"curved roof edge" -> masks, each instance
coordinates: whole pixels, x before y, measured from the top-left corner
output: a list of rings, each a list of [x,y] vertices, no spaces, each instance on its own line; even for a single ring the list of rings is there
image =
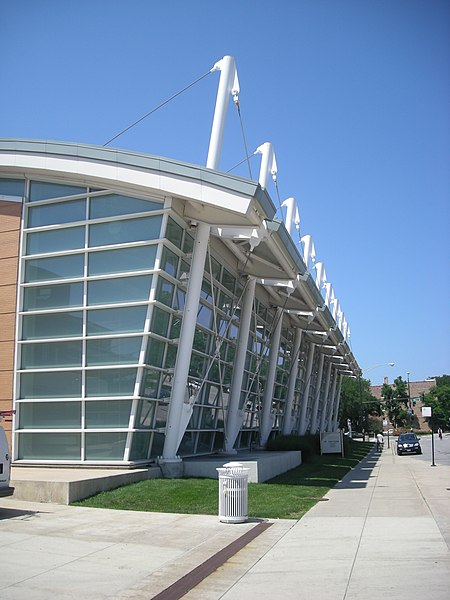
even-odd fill
[[[274,217],[276,210],[272,201],[266,190],[262,189],[258,182],[239,177],[231,174],[213,170],[203,166],[189,163],[170,158],[157,156],[129,150],[124,150],[93,145],[59,141],[26,139],[0,138],[0,153],[10,152],[24,154],[35,154],[63,157],[77,158],[92,161],[112,164],[120,166],[163,172],[167,174],[184,178],[218,187],[247,196],[256,198],[269,219]]]

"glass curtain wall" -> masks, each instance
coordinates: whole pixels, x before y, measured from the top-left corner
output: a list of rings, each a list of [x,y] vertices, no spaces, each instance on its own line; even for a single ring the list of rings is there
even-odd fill
[[[112,462],[139,462],[161,456],[194,240],[187,226],[162,199],[130,196],[113,191],[52,182],[32,181],[27,184],[20,269],[19,318],[16,399],[16,459],[29,461]],[[178,452],[182,455],[209,453],[222,448],[232,374],[238,336],[243,287],[239,277],[209,252],[206,261],[186,395],[194,399],[194,410]],[[240,405],[245,411],[244,424],[235,446],[248,448],[258,435],[275,310],[256,299],[251,325]],[[292,332],[282,329],[272,407],[275,417],[275,431],[282,427],[292,344]]]

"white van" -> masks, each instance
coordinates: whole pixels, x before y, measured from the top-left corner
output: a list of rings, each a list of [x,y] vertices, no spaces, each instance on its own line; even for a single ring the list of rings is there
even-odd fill
[[[2,426],[0,424],[0,497],[11,496],[15,489],[9,485],[10,475],[10,455],[6,435]],[[5,416],[11,416],[14,411],[0,411],[0,423]]]

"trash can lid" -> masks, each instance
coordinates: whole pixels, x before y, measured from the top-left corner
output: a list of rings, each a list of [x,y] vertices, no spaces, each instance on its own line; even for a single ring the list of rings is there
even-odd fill
[[[243,466],[243,464],[239,462],[232,461],[232,462],[227,463],[223,465],[223,467],[230,468],[242,468]]]

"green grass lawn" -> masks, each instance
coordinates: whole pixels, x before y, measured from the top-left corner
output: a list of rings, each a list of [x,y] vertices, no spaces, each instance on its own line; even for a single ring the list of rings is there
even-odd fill
[[[265,483],[249,483],[248,505],[249,517],[262,518],[281,518],[300,519],[332,487],[373,448],[373,443],[353,442],[348,449],[348,454],[346,458],[335,455],[317,456],[311,461],[300,466]],[[102,493],[74,504],[81,506],[126,510],[194,514],[218,515],[218,481],[209,479],[184,478],[182,479],[155,479],[147,480]]]

